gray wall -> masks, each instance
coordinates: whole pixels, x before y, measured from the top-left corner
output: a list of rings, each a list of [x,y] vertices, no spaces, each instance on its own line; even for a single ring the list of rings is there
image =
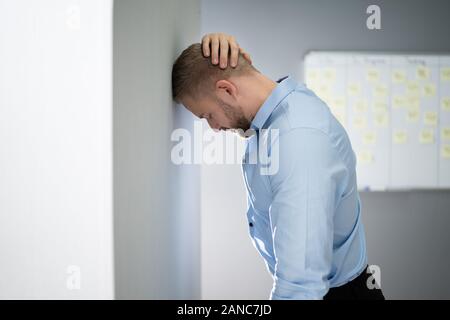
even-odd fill
[[[422,0],[373,1],[351,0],[290,0],[278,1],[262,0],[230,1],[204,0],[202,4],[202,34],[208,32],[226,32],[235,36],[241,45],[251,54],[256,67],[274,80],[289,73],[302,82],[302,59],[309,50],[348,50],[434,52],[450,52],[449,29],[450,2],[445,0],[426,1]],[[367,235],[369,263],[380,265],[382,286],[387,298],[396,299],[429,298],[450,298],[450,279],[445,275],[450,266],[450,232],[450,191],[422,191],[385,193],[361,192],[363,215]],[[203,166],[202,173],[202,298],[268,298],[271,287],[271,279],[267,274],[262,260],[250,245],[244,218],[245,200],[238,166]],[[378,4],[381,8],[382,31],[371,31],[366,28],[366,7],[371,4]],[[226,237],[230,240],[226,244],[219,237]]]
[[[179,106],[174,106],[171,97],[171,70],[173,61],[187,45],[199,39],[200,17],[200,2],[196,0],[119,0],[114,3],[114,212],[115,296],[120,299],[194,299],[200,297],[200,271],[199,168],[194,166],[181,167],[172,165],[170,157],[171,143],[170,138],[173,128],[192,126],[192,116]]]

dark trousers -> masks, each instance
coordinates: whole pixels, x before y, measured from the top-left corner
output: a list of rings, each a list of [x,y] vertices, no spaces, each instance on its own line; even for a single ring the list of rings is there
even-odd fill
[[[372,274],[367,272],[367,267],[358,277],[347,283],[339,287],[331,288],[328,292],[324,297],[324,300],[385,300],[381,289],[375,289],[377,288],[370,289],[367,285],[368,280],[371,275]],[[373,283],[370,279],[368,283]]]

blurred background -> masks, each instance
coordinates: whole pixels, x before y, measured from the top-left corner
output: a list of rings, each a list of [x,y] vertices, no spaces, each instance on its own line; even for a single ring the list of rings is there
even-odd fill
[[[239,164],[174,164],[171,158],[174,129],[183,128],[195,138],[195,117],[171,100],[171,64],[186,46],[200,40],[204,33],[225,32],[235,36],[240,45],[251,55],[254,65],[273,80],[289,75],[304,83],[304,58],[309,51],[353,51],[419,54],[449,54],[450,2],[443,0],[368,1],[364,0],[240,0],[219,1],[215,0],[0,0],[0,299],[268,299],[273,282],[247,233],[245,190]],[[363,221],[366,229],[369,263],[380,267],[381,286],[387,299],[450,299],[450,283],[445,273],[450,267],[450,190],[443,188],[406,188],[395,191],[360,191]],[[369,30],[366,25],[368,5],[377,4],[381,10],[381,30]],[[216,134],[228,142],[236,141],[238,153],[243,142],[230,134]]]

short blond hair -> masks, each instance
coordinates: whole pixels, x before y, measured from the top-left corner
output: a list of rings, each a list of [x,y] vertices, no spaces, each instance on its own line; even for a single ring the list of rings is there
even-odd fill
[[[194,43],[184,50],[176,60],[173,65],[172,72],[172,96],[174,101],[178,102],[186,96],[194,98],[212,91],[216,82],[222,79],[228,79],[232,76],[237,76],[259,71],[255,68],[239,52],[238,62],[237,66],[233,68],[228,65],[225,69],[221,69],[218,64],[214,66],[211,62],[211,58],[203,56],[202,48],[200,43]],[[228,56],[230,58],[230,51]]]

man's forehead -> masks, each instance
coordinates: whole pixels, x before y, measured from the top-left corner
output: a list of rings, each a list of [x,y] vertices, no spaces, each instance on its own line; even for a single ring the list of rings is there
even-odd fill
[[[201,98],[185,97],[181,102],[188,110],[197,116],[200,117],[203,113],[208,111],[208,103],[209,103],[206,98]]]

